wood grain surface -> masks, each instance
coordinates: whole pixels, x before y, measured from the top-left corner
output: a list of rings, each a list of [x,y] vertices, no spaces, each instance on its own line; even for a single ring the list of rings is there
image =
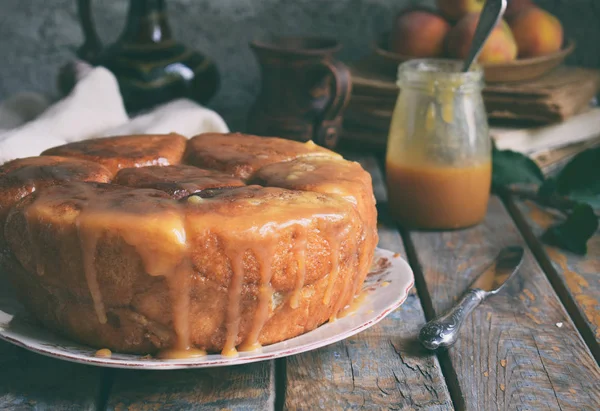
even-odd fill
[[[177,410],[268,410],[274,409],[275,393],[274,361],[269,361],[247,365],[197,370],[156,371],[128,371],[120,370],[116,373],[107,406],[108,410],[148,411]]]
[[[561,221],[561,217],[551,210],[542,208],[531,201],[518,201],[511,201],[514,216],[517,221],[521,220],[527,228],[524,233],[532,248],[537,255],[542,265],[558,294],[566,306],[589,346],[597,361],[600,362],[600,232],[588,241],[588,252],[587,256],[581,256],[550,246],[540,243],[539,238],[547,228]]]
[[[38,410],[76,411],[83,410],[95,410],[100,404],[103,376],[105,370],[98,368],[57,360],[29,352],[6,342],[0,340],[0,410],[12,411],[33,409]]]
[[[418,297],[413,290],[404,304],[378,324],[356,336],[324,348],[285,359],[286,379],[285,408],[291,410],[408,409],[449,410],[452,404],[436,357],[424,351],[416,341],[417,333],[425,318]],[[405,254],[398,231],[380,209],[380,247]],[[381,204],[386,201],[385,187],[375,159],[369,158],[360,162],[372,174],[376,198]]]
[[[501,293],[485,302],[464,322],[458,343],[447,351],[448,364],[442,363],[446,377],[455,376],[458,392],[451,392],[456,403],[468,410],[508,409],[531,410],[600,410],[600,369],[566,312],[539,265],[528,250],[520,272]],[[471,229],[448,232],[410,232],[407,246],[418,262],[426,287],[426,303],[437,315],[447,310],[476,276],[497,254],[503,246],[525,243],[510,216],[498,198],[493,197],[490,202],[485,222]]]

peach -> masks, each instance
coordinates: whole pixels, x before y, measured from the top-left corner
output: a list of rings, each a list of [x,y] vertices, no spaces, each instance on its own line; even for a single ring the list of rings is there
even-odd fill
[[[526,9],[534,6],[533,0],[508,0],[507,7],[505,12],[504,17],[508,22],[515,16]]]
[[[469,13],[478,12],[482,10],[485,0],[437,0],[437,6],[444,16],[453,21],[458,21]]]
[[[550,54],[560,50],[563,43],[563,27],[559,20],[554,16],[548,12],[537,7],[530,7],[520,12],[511,19],[510,25],[519,50],[519,57],[534,57]]]
[[[422,10],[411,10],[398,15],[394,23],[390,40],[390,50],[397,53],[413,57],[438,57],[442,55],[444,51],[444,44],[445,38],[450,29],[449,23],[440,16],[431,12]]]
[[[479,63],[496,63],[512,61],[516,59],[517,55],[517,46],[510,29],[506,22],[502,20],[493,30],[485,44],[478,59]],[[470,13],[458,22],[450,31],[447,38],[447,47],[448,53],[451,57],[463,59],[466,58],[471,45],[477,24],[479,20],[480,13]]]

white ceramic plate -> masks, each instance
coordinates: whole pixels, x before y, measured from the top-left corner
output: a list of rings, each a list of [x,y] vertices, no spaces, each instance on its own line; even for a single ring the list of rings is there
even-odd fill
[[[63,338],[47,330],[35,322],[18,302],[6,281],[0,275],[0,339],[4,340],[37,353],[64,360],[93,365],[118,368],[145,369],[163,369],[198,368],[237,365],[283,357],[316,349],[336,342],[356,334],[374,325],[403,303],[414,283],[413,273],[409,265],[398,255],[384,249],[377,249],[372,267],[363,288],[364,298],[354,313],[348,315],[331,323],[327,323],[310,332],[289,340],[263,347],[260,351],[248,352],[240,352],[238,357],[232,358],[214,354],[199,358],[176,360],[166,360],[135,355],[113,353],[110,358],[95,357],[96,349],[81,345]]]

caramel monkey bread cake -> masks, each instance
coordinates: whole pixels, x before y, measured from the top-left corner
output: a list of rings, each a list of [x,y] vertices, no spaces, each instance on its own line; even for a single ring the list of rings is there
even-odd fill
[[[304,144],[278,138],[245,135],[205,133],[188,140],[177,134],[124,136],[83,141],[49,149],[40,156],[14,160],[0,166],[0,218],[4,228],[0,235],[4,269],[27,309],[47,327],[86,345],[127,353],[158,354],[170,358],[214,351],[229,355],[298,336],[336,318],[360,290],[369,269],[377,241],[375,204],[370,175],[359,165],[310,142]]]

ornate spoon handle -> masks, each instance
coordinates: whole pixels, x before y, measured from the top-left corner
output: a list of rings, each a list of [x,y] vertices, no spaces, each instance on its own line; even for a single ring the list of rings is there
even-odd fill
[[[450,309],[446,314],[431,321],[422,328],[419,335],[419,339],[424,346],[430,350],[435,350],[441,347],[447,348],[453,345],[457,340],[460,328],[464,320],[471,312],[475,308],[485,299],[487,292],[477,289],[472,289],[465,293],[459,302]]]

